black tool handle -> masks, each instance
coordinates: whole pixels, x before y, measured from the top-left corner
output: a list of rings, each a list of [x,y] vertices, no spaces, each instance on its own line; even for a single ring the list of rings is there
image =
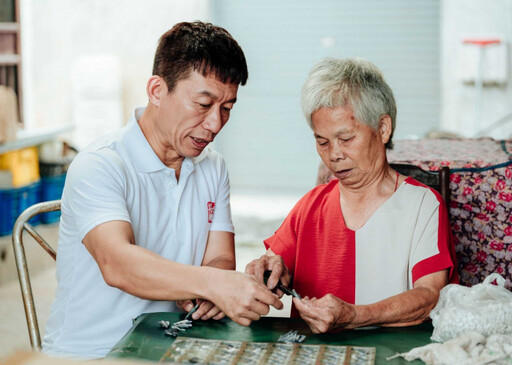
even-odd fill
[[[287,287],[282,284],[281,281],[279,281],[274,290],[278,289],[282,291],[286,294],[288,295],[295,296],[293,292]],[[267,284],[267,282],[272,272],[271,270],[266,270],[264,273],[264,283]]]

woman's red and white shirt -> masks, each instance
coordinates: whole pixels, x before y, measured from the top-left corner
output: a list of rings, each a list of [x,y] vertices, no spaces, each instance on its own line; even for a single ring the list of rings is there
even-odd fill
[[[446,206],[439,193],[411,178],[407,178],[396,191],[371,217],[360,229],[354,231],[346,227],[340,205],[340,193],[337,180],[317,187],[306,194],[294,207],[276,233],[265,241],[265,245],[278,255],[282,256],[293,277],[293,288],[303,296],[319,298],[330,293],[351,304],[370,304],[411,289],[415,281],[423,276],[449,268],[450,282],[458,282],[455,254]],[[292,317],[298,313],[292,308]]]

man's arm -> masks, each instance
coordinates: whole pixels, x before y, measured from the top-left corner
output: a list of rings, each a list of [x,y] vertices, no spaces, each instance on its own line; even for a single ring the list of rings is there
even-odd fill
[[[236,268],[235,250],[234,241],[234,235],[232,232],[220,231],[210,231],[204,256],[201,265],[219,268],[229,270],[235,270]]]
[[[418,324],[427,319],[438,300],[440,290],[448,283],[448,270],[444,270],[424,276],[414,282],[414,288],[408,291],[369,305],[352,305],[330,294],[319,299],[313,298],[305,298],[301,300],[294,298],[293,301],[302,318],[306,321],[314,333],[322,333],[339,328],[353,328],[371,325],[392,326],[408,326]]]
[[[227,270],[235,270],[236,268],[235,250],[234,243],[234,234],[226,231],[210,231],[208,237],[207,245],[201,266],[202,265]],[[216,320],[222,319],[225,315],[219,308],[209,301],[203,301],[200,299],[196,299],[201,304],[197,311],[191,316],[195,320],[199,319],[206,320],[212,318]],[[177,301],[177,306],[187,312],[188,312],[194,307],[195,303],[191,300]]]
[[[83,238],[83,243],[96,261],[107,284],[138,297],[151,300],[180,300],[198,298],[204,298],[216,304],[219,308],[236,322],[243,325],[249,325],[252,320],[258,320],[261,315],[268,313],[270,304],[281,309],[282,304],[275,295],[253,278],[247,275],[233,271],[221,270],[211,267],[198,267],[180,264],[166,259],[142,247],[135,245],[134,236],[131,225],[127,222],[121,221],[112,221],[98,225]]]

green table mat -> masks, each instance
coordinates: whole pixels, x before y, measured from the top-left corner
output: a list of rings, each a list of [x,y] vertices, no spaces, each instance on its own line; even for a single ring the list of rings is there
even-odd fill
[[[307,336],[303,344],[321,344],[376,347],[376,357],[375,364],[424,364],[420,361],[408,362],[400,358],[389,361],[385,359],[399,352],[406,352],[415,347],[426,345],[431,342],[430,337],[433,329],[431,323],[424,323],[418,326],[394,328],[378,327],[380,328],[348,330],[327,334],[312,334],[306,324],[301,319],[279,318],[269,317],[253,323],[248,327],[243,327],[226,318],[219,321],[194,321],[194,327],[179,335],[183,337],[191,337],[209,339],[262,342],[276,342],[281,335],[291,330],[298,330],[298,332]],[[173,322],[183,319],[185,315],[181,313],[162,312],[143,314],[134,320],[133,326],[111,350],[106,357],[143,359],[153,361],[159,361],[173,343],[174,338],[165,335],[163,330],[158,323],[161,319]]]

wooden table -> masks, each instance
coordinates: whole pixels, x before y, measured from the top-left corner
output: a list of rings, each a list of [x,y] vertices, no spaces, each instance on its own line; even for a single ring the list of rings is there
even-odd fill
[[[387,362],[386,357],[393,355],[398,352],[406,352],[415,347],[426,345],[431,342],[430,338],[433,329],[431,323],[425,323],[417,326],[398,328],[381,328],[348,330],[330,334],[312,335],[306,324],[300,319],[280,318],[268,317],[252,323],[250,327],[243,327],[226,318],[219,321],[195,321],[193,327],[181,336],[209,339],[261,342],[276,342],[279,336],[291,330],[297,330],[302,334],[308,335],[303,344],[321,344],[376,347],[376,359],[375,364],[424,364],[420,361],[407,362],[400,357]],[[112,349],[107,356],[113,358],[129,358],[159,361],[173,343],[174,338],[165,335],[157,322],[164,320],[175,322],[184,318],[184,314],[167,312],[143,314],[134,320],[133,326],[125,335]]]

